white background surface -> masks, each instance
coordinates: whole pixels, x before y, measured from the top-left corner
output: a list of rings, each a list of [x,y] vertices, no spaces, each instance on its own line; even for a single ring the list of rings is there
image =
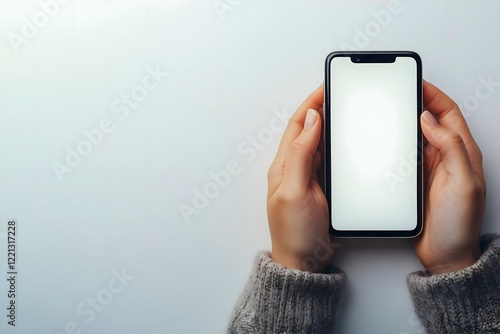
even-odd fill
[[[277,112],[292,111],[322,81],[325,56],[345,43],[355,46],[357,33],[375,22],[371,12],[387,8],[386,1],[232,1],[233,8],[219,16],[212,1],[69,1],[16,52],[9,41],[9,33],[21,34],[24,16],[29,20],[42,9],[37,1],[0,1],[0,231],[2,278],[6,271],[5,232],[8,218],[15,217],[18,222],[18,316],[16,329],[6,325],[6,297],[1,297],[1,333],[59,333],[72,320],[85,333],[223,333],[232,309],[248,277],[256,250],[270,247],[265,209],[266,173],[281,136],[280,131],[256,153],[239,154],[238,148],[249,149],[248,137],[263,133]],[[440,86],[460,104],[475,93],[480,77],[500,81],[499,2],[492,1],[402,1],[403,12],[391,16],[391,22],[373,35],[363,50],[414,50],[423,58],[424,78]],[[405,280],[407,273],[421,268],[408,240],[342,240],[335,261],[350,277],[340,328],[342,333],[423,333],[415,319]],[[488,187],[488,200],[483,232],[500,232],[500,199],[499,155],[500,87],[496,87],[489,97],[467,112],[469,125],[483,151]],[[194,188],[202,189],[210,180],[209,172],[222,170],[230,160],[238,162],[242,171],[187,225],[178,208],[181,203],[192,205]],[[64,161],[67,145],[74,147],[85,138],[80,131],[95,128],[103,118],[109,118],[115,127],[88,156],[59,182],[50,164]],[[168,77],[122,120],[111,109],[112,103],[142,83],[148,66],[170,72]],[[123,270],[136,278],[89,322],[75,311],[78,305],[106,290],[115,270]],[[0,279],[0,295],[6,296],[6,280]]]

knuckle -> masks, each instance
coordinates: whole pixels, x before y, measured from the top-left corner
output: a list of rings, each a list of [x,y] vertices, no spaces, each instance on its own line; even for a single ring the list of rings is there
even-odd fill
[[[300,191],[296,191],[287,189],[280,188],[275,194],[273,197],[276,204],[280,206],[285,206],[296,205],[296,204],[301,202],[303,197],[302,193]]]
[[[485,194],[485,189],[484,189],[479,181],[472,181],[474,182],[469,182],[463,185],[462,190],[467,197],[472,198],[478,200],[483,198]]]
[[[267,172],[266,177],[267,175],[267,180],[270,181],[274,176],[274,162],[273,162],[268,169]]]
[[[294,156],[302,154],[305,148],[305,145],[301,142],[297,140],[296,140],[292,142],[289,147],[289,154],[292,156]]]
[[[481,163],[482,165],[483,161],[483,154],[480,148],[478,146],[477,148],[477,157],[479,161],[479,163]]]
[[[463,139],[458,133],[454,132],[449,132],[447,136],[448,137],[447,139],[449,142],[458,146],[460,146],[464,145],[464,143]]]
[[[292,116],[289,120],[288,126],[303,127],[303,121],[301,117],[299,115],[299,110],[297,110]]]
[[[271,168],[269,168],[266,175],[268,183],[273,179],[273,174],[271,170]]]
[[[454,110],[458,111],[458,115],[463,115],[461,110],[458,104],[453,100],[452,101],[452,108],[450,109],[456,109]]]
[[[465,146],[463,138],[457,133],[452,131],[449,131],[442,134],[442,138],[440,138],[444,141],[445,145],[448,145],[453,147],[457,147],[461,149],[465,149]]]
[[[285,165],[285,158],[276,156],[274,160],[272,162],[267,171],[267,178],[268,182],[280,174],[280,171],[284,169]]]

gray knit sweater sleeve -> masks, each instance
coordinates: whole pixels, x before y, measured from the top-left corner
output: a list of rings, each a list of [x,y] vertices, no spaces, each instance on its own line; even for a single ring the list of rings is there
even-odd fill
[[[480,258],[474,265],[457,272],[431,276],[423,272],[411,273],[408,278],[408,283],[417,314],[428,333],[500,333],[500,237],[491,234],[481,237],[481,248],[482,254]]]
[[[268,252],[261,251],[257,254],[251,276],[236,306],[230,321],[228,333],[330,333],[335,323],[346,279],[346,275],[335,267],[330,267],[325,274],[317,274],[286,268],[272,261]]]

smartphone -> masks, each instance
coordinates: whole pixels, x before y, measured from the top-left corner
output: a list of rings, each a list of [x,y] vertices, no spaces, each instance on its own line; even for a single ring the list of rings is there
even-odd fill
[[[421,232],[423,215],[422,134],[420,126],[420,117],[422,110],[422,68],[421,59],[417,53],[406,51],[359,51],[355,52],[333,52],[327,56],[325,65],[324,104],[325,191],[328,202],[330,215],[330,234],[339,237],[415,237]]]

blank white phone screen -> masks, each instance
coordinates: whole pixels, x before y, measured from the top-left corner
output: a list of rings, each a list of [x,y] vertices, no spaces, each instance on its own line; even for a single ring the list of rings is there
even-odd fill
[[[332,226],[337,230],[414,230],[417,225],[417,97],[417,63],[412,57],[397,57],[394,63],[353,63],[350,57],[334,57],[330,63],[331,131],[331,208]]]

